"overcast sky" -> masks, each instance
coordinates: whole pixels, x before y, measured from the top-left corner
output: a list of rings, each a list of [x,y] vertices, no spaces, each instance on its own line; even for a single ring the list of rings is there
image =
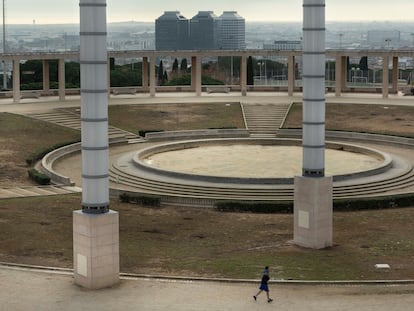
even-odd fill
[[[225,10],[235,10],[248,21],[300,21],[302,17],[302,6],[303,0],[146,0],[107,0],[108,8],[107,7],[108,22],[131,21],[153,21],[165,11],[170,10],[179,10],[185,17],[190,18],[202,10],[214,11],[218,16]],[[414,0],[326,0],[326,21],[353,21],[357,20],[378,21],[414,21]],[[31,24],[34,20],[37,24],[60,23],[79,23],[79,0],[5,0],[7,16],[6,21],[10,24]]]

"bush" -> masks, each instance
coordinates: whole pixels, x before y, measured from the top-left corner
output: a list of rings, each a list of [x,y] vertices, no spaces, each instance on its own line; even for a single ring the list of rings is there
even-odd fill
[[[227,201],[225,202],[219,202],[215,204],[215,208],[219,211],[224,212],[243,212],[264,213],[293,213],[293,202],[266,202],[260,201],[254,202],[232,201]]]
[[[414,198],[414,194],[403,194],[401,195],[389,196],[374,198],[348,199],[338,200],[334,201],[334,211],[349,211],[372,210],[387,209],[391,208],[408,207],[413,206]]]
[[[50,177],[40,172],[33,168],[27,171],[30,178],[36,182],[41,185],[50,185],[51,181]]]
[[[156,196],[146,195],[133,195],[126,193],[122,193],[119,197],[120,201],[123,203],[131,203],[139,205],[150,206],[152,206],[157,207],[161,205],[161,198]]]
[[[414,198],[414,194],[403,194],[401,195],[389,196],[373,198],[349,199],[334,200],[333,205],[333,211],[352,211],[375,210],[394,208],[410,207],[413,206]],[[223,212],[241,212],[264,213],[293,213],[293,202],[263,202],[225,201],[216,203],[215,206],[216,210]]]
[[[73,142],[60,143],[55,145],[51,147],[48,147],[44,149],[37,152],[31,154],[26,160],[27,165],[31,166],[32,165],[33,165],[38,161],[42,159],[45,155],[54,150],[64,146],[72,144],[77,142],[79,141],[71,141]]]

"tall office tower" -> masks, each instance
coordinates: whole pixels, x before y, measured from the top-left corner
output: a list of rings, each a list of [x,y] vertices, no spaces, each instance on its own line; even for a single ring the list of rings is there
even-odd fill
[[[190,48],[190,39],[189,20],[181,15],[179,11],[166,11],[163,15],[156,19],[155,26],[156,50],[184,50]]]
[[[90,289],[97,289],[112,286],[119,281],[119,218],[117,212],[109,210],[109,179],[108,170],[109,164],[108,123],[108,59],[106,46],[107,42],[106,0],[80,0],[80,49],[81,83],[82,173],[82,210],[73,211],[73,239],[74,273],[75,283]]]
[[[294,211],[294,242],[298,245],[318,249],[332,246],[332,176],[325,177],[325,43],[325,0],[303,0],[303,113],[302,134],[303,162],[302,176],[295,176]]]
[[[241,50],[246,48],[245,37],[245,19],[239,15],[238,15],[236,11],[224,11],[222,15],[219,18],[219,44],[218,49],[233,50]]]
[[[219,34],[218,25],[218,19],[216,15],[211,11],[201,11],[191,19],[190,24],[190,33],[192,49],[217,49],[218,45]]]

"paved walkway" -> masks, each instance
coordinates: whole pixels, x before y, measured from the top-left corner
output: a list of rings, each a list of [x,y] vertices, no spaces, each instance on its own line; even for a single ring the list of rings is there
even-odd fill
[[[10,311],[19,310],[112,310],[134,310],[147,311],[165,310],[174,311],[217,310],[221,311],[228,310],[246,311],[263,310],[289,310],[300,311],[323,310],[404,311],[411,310],[414,303],[414,285],[399,285],[387,286],[345,285],[341,286],[327,285],[288,285],[270,284],[271,296],[275,301],[268,304],[263,293],[256,303],[251,296],[257,292],[257,284],[190,281],[179,281],[136,279],[122,279],[120,284],[113,288],[96,291],[89,291],[74,285],[72,275],[64,274],[16,270],[0,266],[0,310]]]

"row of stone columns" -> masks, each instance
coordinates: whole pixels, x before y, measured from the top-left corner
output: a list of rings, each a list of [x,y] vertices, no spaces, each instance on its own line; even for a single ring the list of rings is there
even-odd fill
[[[336,57],[335,85],[335,92],[336,96],[340,96],[342,92],[344,92],[346,88],[347,74],[347,56],[342,56],[340,55]],[[389,67],[390,57],[387,55],[383,55],[382,72],[382,94],[383,98],[387,98],[389,94]],[[391,93],[396,94],[398,91],[398,69],[398,57],[393,57],[392,60],[392,69],[393,67],[392,78]]]
[[[156,81],[155,58],[153,61],[148,57],[143,57],[142,74],[142,85],[144,93],[149,91],[151,97],[156,95]],[[338,55],[336,58],[335,77],[335,92],[336,96],[341,96],[341,93],[345,91],[347,78],[347,56]],[[200,96],[202,91],[201,72],[201,57],[194,55],[191,59],[192,77],[191,86],[191,90],[195,92],[197,96]],[[19,102],[21,97],[20,82],[20,64],[19,60],[13,60],[13,94],[14,102]],[[295,70],[296,58],[293,52],[288,55],[288,95],[293,96],[295,89]],[[390,57],[387,55],[383,55],[383,63],[382,94],[383,98],[387,98],[389,94],[389,65]],[[59,59],[58,72],[59,87],[58,94],[61,101],[65,100],[65,63],[64,59]],[[247,91],[247,56],[241,56],[241,61],[240,86],[242,95],[246,97]],[[43,92],[50,93],[49,60],[43,60]],[[398,90],[398,70],[393,70],[392,78],[391,93],[395,94]],[[398,68],[398,57],[392,57],[392,69]]]

